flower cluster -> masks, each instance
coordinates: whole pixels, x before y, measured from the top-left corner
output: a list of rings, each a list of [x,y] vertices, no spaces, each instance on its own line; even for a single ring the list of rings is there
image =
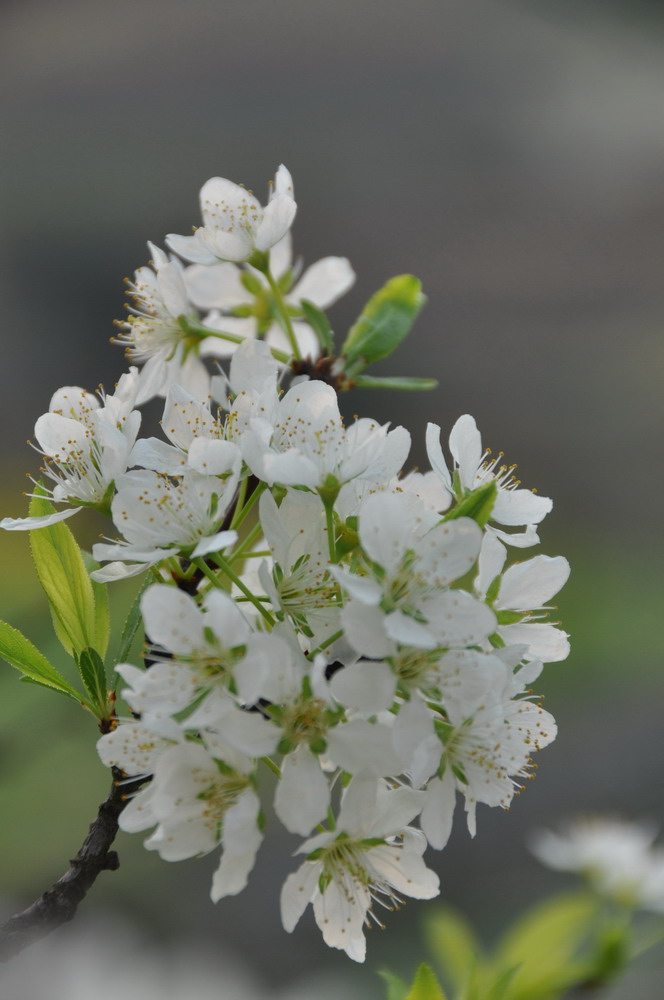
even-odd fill
[[[428,425],[429,472],[404,474],[410,443],[409,431],[362,418],[346,426],[339,410],[334,374],[387,353],[358,322],[336,362],[329,354],[322,314],[355,280],[348,260],[326,257],[300,275],[292,262],[289,231],[295,212],[290,174],[281,166],[266,208],[247,190],[218,177],[207,182],[201,192],[203,224],[191,237],[169,236],[173,258],[151,245],[152,266],[139,269],[130,287],[133,306],[118,338],[135,366],[101,402],[79,388],[60,389],[34,430],[55,502],[69,505],[55,513],[1,522],[4,528],[42,528],[91,505],[112,518],[115,536],[93,546],[98,584],[149,572],[139,605],[146,636],[145,665],[115,664],[131,716],[109,719],[98,749],[104,763],[145,782],[120,815],[123,830],[151,832],[145,844],[170,862],[220,850],[211,890],[213,900],[240,892],[246,884],[268,822],[258,792],[258,769],[266,766],[278,776],[272,810],[288,831],[301,837],[302,865],[286,879],[281,898],[283,923],[291,932],[309,902],[327,944],[363,961],[366,924],[408,897],[431,898],[439,892],[438,876],[422,860],[426,847],[445,847],[459,797],[474,835],[477,804],[507,808],[530,769],[532,755],[555,738],[555,722],[529,690],[545,663],[566,658],[568,637],[548,619],[549,602],[567,580],[567,560],[540,555],[514,562],[508,556],[532,545],[552,502],[518,485],[511,468],[488,456],[473,418],[464,414],[453,426],[446,460],[439,426]],[[137,439],[142,402],[164,395],[163,436]],[[206,358],[231,358],[226,371],[210,372]],[[390,306],[386,295],[372,300],[375,311]]]

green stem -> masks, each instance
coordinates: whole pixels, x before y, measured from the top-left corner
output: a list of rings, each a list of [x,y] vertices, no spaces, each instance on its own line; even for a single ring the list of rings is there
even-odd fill
[[[309,652],[308,656],[310,657],[322,651],[343,636],[345,630],[341,629],[330,636],[315,649]]]
[[[244,477],[241,481],[238,488],[236,497],[234,502],[235,504],[231,521],[229,526],[231,530],[235,527],[236,520],[241,512],[245,503],[246,495],[248,484],[248,477]]]
[[[334,510],[334,504],[324,503],[326,518],[326,522],[330,560],[331,564],[336,564],[338,560],[337,555],[335,537]]]
[[[287,336],[295,359],[301,359],[301,355],[290,316],[280,288],[272,274],[268,264],[268,266],[264,273],[273,294],[276,305],[280,313],[280,316],[284,330]]]
[[[279,778],[281,778],[281,770],[275,762],[268,756],[265,756],[260,758],[263,763]]]
[[[243,343],[247,338],[240,335],[231,333],[227,331],[221,331],[209,328],[202,324],[193,322],[185,317],[179,317],[179,322],[184,331],[189,334],[203,339],[209,337],[218,339],[237,344]],[[275,348],[270,348],[273,358],[283,364],[288,364],[291,359],[290,355]]]
[[[212,558],[227,576],[238,588],[243,594],[258,610],[265,620],[269,623],[271,627],[275,625],[275,621],[272,615],[265,609],[257,598],[248,588],[232,568],[226,559],[216,553]]]
[[[246,558],[246,550],[251,547],[251,546],[262,533],[262,526],[258,522],[251,530],[238,547],[229,557],[229,562],[235,562],[240,559]],[[270,555],[272,553],[269,552],[264,554]]]
[[[192,560],[192,563],[197,566],[212,583],[217,589],[224,589],[217,575],[207,564],[203,558],[199,557]]]
[[[250,495],[246,503],[243,508],[236,507],[236,511],[230,525],[230,529],[238,529],[242,524],[258,499],[267,487],[267,483],[260,482]]]

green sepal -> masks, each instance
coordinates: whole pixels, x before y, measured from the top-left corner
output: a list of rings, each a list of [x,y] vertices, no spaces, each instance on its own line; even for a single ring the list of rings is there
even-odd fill
[[[105,667],[102,659],[97,651],[91,647],[83,650],[77,657],[77,664],[81,678],[89,695],[96,714],[100,718],[107,718],[110,713],[108,702],[108,692]]]
[[[251,294],[255,296],[262,295],[265,290],[264,284],[258,279],[256,275],[249,271],[243,271],[240,276],[240,280],[245,289]]]
[[[376,377],[372,376],[358,375],[351,380],[356,388],[372,388],[402,391],[428,391],[436,389],[439,384],[438,379],[419,377],[397,376]]]
[[[493,603],[497,599],[502,579],[501,575],[499,573],[493,580],[487,590],[486,595],[486,599],[488,603]]]
[[[408,991],[408,987],[402,979],[388,970],[379,970],[378,975],[387,983],[388,991],[386,1000],[405,1000]]]
[[[484,528],[490,519],[498,492],[496,482],[492,480],[474,490],[466,496],[442,520],[448,521],[463,517],[468,517],[474,520],[480,527]]]
[[[524,616],[522,613],[508,610],[498,610],[495,612],[497,621],[499,625],[509,625],[518,623],[522,621]]]
[[[412,275],[400,275],[391,279],[370,298],[356,322],[351,328],[340,352],[346,359],[346,370],[351,379],[369,365],[390,355],[409,333],[415,320],[426,300],[421,291],[421,282]]]
[[[333,876],[329,873],[324,871],[319,875],[318,886],[319,890],[322,895],[333,880]]]
[[[334,347],[332,331],[329,322],[325,313],[309,300],[304,299],[300,303],[304,317],[309,324],[313,329],[324,351],[331,355]]]
[[[32,643],[18,630],[0,620],[0,657],[21,673],[23,680],[54,690],[71,698],[79,703],[85,703],[84,697],[73,687]]]
[[[418,969],[411,987],[404,1000],[445,1000],[445,995],[432,969],[427,965],[423,963]]]
[[[46,527],[30,530],[30,545],[38,576],[48,599],[56,633],[60,642],[68,653],[75,655],[93,643],[96,637],[97,619],[92,582],[87,572],[81,550],[67,525],[61,521]],[[41,487],[37,486],[29,508],[29,516],[43,516],[53,513],[55,509]]]
[[[327,749],[327,741],[322,737],[318,737],[310,742],[309,746],[312,753],[319,755],[325,753]]]

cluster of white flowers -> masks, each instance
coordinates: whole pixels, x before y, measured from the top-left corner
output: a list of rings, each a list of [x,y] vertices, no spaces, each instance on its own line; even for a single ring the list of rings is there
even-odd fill
[[[529,771],[532,755],[555,738],[555,722],[529,691],[544,663],[566,658],[568,637],[548,619],[549,602],[569,576],[565,558],[540,555],[508,565],[508,553],[538,543],[537,528],[552,502],[520,487],[509,468],[488,456],[472,416],[459,417],[449,437],[450,465],[443,454],[439,427],[429,424],[426,440],[430,472],[402,474],[411,443],[408,431],[363,418],[345,426],[332,383],[290,371],[288,361],[314,357],[321,348],[301,302],[324,309],[350,287],[355,275],[345,258],[327,257],[299,276],[292,264],[289,229],[296,212],[289,173],[281,166],[266,208],[246,190],[218,177],[201,190],[203,225],[192,237],[170,236],[167,243],[190,267],[151,246],[152,268],[140,268],[131,287],[135,306],[119,337],[135,366],[101,404],[78,387],[59,390],[35,431],[56,502],[71,505],[52,515],[1,522],[4,528],[38,528],[92,505],[111,516],[117,536],[94,546],[95,581],[107,582],[149,571],[152,581],[141,596],[147,668],[117,663],[131,717],[117,720],[98,744],[103,762],[146,781],[121,814],[126,831],[152,831],[145,844],[170,862],[222,849],[212,886],[213,900],[238,893],[246,886],[267,821],[258,794],[258,770],[266,766],[278,775],[273,810],[289,831],[302,837],[303,864],[285,881],[281,899],[284,926],[291,932],[310,901],[326,942],[360,962],[365,956],[364,928],[378,907],[395,908],[405,896],[430,899],[439,892],[438,876],[422,860],[427,844],[442,850],[450,834],[457,795],[463,799],[469,830],[475,834],[477,803],[506,808]],[[163,438],[137,439],[141,404],[155,395],[164,395]],[[204,365],[204,357],[231,357],[228,371],[213,376]]]

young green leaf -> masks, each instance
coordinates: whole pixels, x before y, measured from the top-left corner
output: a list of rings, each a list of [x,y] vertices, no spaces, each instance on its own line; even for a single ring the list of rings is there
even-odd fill
[[[374,388],[401,391],[429,391],[438,387],[438,380],[430,378],[399,376],[393,376],[377,377],[361,375],[357,375],[353,380],[354,385],[359,388]]]
[[[459,503],[443,520],[447,521],[463,517],[468,517],[474,520],[481,528],[485,527],[491,516],[497,494],[496,481],[492,480],[474,490],[465,497]]]
[[[300,302],[304,317],[313,329],[323,349],[329,353],[333,352],[334,345],[332,331],[326,314],[311,302],[305,299]]]
[[[388,989],[386,1000],[405,1000],[408,991],[408,987],[404,981],[389,970],[380,970],[378,974],[384,980],[387,985]]]
[[[58,638],[67,652],[75,654],[93,643],[97,626],[94,595],[91,581],[87,572],[81,552],[70,530],[63,521],[50,526],[30,531],[30,544],[39,579],[48,599]],[[31,516],[47,515],[54,511],[54,507],[38,486],[37,495],[32,498],[29,510]]]
[[[68,696],[80,703],[85,700],[76,690],[26,637],[18,630],[4,622],[0,622],[0,657],[4,659],[12,666],[23,674],[25,678],[32,682],[59,692]]]
[[[149,576],[142,585],[133,602],[124,624],[120,640],[120,647],[118,651],[116,663],[121,663],[125,662],[129,655],[131,648],[140,626],[142,619],[140,605],[141,598],[145,590],[151,582]]]
[[[433,914],[426,923],[426,935],[429,946],[436,959],[437,965],[442,972],[446,983],[454,988],[455,992],[459,992],[467,983],[471,973],[482,953],[482,948],[469,923],[460,915],[449,909],[441,909]]]
[[[108,716],[108,696],[106,674],[103,661],[94,648],[87,648],[82,651],[77,659],[78,666],[81,677],[95,709],[95,713],[101,718]]]
[[[445,1000],[445,996],[432,969],[424,963],[418,969],[412,987],[404,1000]]]
[[[369,365],[390,355],[409,333],[415,320],[426,300],[421,291],[421,282],[412,275],[400,275],[389,280],[367,303],[358,319],[349,332],[340,352],[346,359],[346,370],[351,378]]]
[[[598,901],[588,893],[573,892],[554,897],[532,908],[507,932],[496,952],[497,966],[503,969],[516,969],[509,991],[510,1000],[546,1000],[557,997],[573,976],[579,950],[586,940],[598,912]]]
[[[108,585],[91,579],[95,609],[95,624],[93,645],[103,659],[106,654],[110,636],[110,617],[108,593]],[[82,555],[88,575],[94,570],[99,568],[99,565],[88,552],[82,551]]]

